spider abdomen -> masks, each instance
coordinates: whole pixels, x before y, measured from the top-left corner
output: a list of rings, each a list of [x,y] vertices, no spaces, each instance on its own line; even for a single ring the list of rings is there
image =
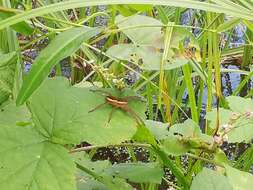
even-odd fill
[[[128,104],[128,102],[126,101],[120,100],[113,97],[108,96],[107,98],[106,96],[106,100],[108,103],[109,104],[115,107],[120,108],[125,108]]]

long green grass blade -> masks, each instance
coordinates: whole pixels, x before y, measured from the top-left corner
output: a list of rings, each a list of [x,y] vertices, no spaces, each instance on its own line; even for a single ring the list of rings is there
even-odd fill
[[[53,67],[61,60],[75,52],[81,45],[85,41],[99,33],[99,29],[84,28],[80,27],[81,28],[74,28],[66,31],[57,36],[39,55],[32,66],[31,70],[29,74],[25,79],[20,91],[18,95],[16,103],[19,105],[23,104],[39,86],[48,75]]]
[[[236,17],[242,18],[248,20],[253,20],[253,15],[251,11],[241,11],[240,9],[236,8],[227,7],[220,5],[192,0],[176,0],[178,1],[172,0],[91,0],[93,1],[87,0],[71,0],[53,4],[28,11],[11,17],[0,22],[0,30],[7,27],[12,25],[35,17],[40,16],[54,12],[81,7],[85,7],[101,5],[129,4],[136,4],[159,5],[172,6],[179,7],[197,9],[207,11],[227,14]],[[242,5],[242,9],[244,8]],[[0,10],[1,11],[2,6]]]

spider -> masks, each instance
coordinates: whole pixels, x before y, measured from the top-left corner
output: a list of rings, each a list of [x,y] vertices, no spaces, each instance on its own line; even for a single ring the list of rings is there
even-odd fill
[[[120,109],[126,112],[131,116],[134,118],[138,125],[143,125],[144,122],[143,121],[140,116],[133,111],[132,108],[129,107],[128,101],[131,100],[135,100],[144,101],[140,98],[142,97],[134,96],[126,96],[122,98],[117,97],[106,91],[98,89],[92,89],[89,91],[95,92],[99,92],[105,95],[105,102],[96,106],[96,107],[88,111],[90,113],[94,111],[107,104],[111,105],[112,107],[112,109],[109,115],[108,121],[107,122],[107,126],[110,122],[112,117],[113,112],[117,109]]]

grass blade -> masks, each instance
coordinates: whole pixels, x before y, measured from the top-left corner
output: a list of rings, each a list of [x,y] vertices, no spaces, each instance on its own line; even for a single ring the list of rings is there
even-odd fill
[[[23,104],[39,86],[48,75],[53,67],[61,60],[75,52],[81,45],[84,41],[89,39],[99,33],[99,29],[95,28],[96,29],[77,27],[79,28],[74,28],[66,31],[57,36],[39,55],[36,59],[32,66],[31,70],[28,76],[24,80],[24,82],[18,95],[16,103],[19,105]]]
[[[53,4],[46,6],[34,9],[11,17],[0,22],[0,30],[12,25],[35,17],[40,16],[54,12],[82,7],[85,7],[101,5],[129,4],[136,4],[157,5],[172,6],[179,7],[196,9],[213,12],[227,14],[236,17],[242,18],[248,20],[253,20],[253,15],[251,11],[241,11],[241,9],[228,7],[221,5],[191,0],[176,0],[178,1],[172,0],[91,0],[93,1],[87,0],[71,0]],[[4,7],[0,7],[0,12],[2,8]],[[245,8],[241,5],[242,9]],[[240,7],[239,5],[236,7]]]

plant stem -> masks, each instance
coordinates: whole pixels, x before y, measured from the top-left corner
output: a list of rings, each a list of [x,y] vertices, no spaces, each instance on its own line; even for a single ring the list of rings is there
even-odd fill
[[[138,147],[147,148],[151,148],[151,145],[147,144],[135,143],[126,143],[122,144],[108,145],[105,146],[101,145],[97,145],[84,147],[73,149],[68,152],[72,153],[86,151],[94,149],[103,148],[107,147],[105,148],[121,147]]]
[[[223,165],[215,161],[211,160],[201,157],[198,156],[190,153],[186,153],[185,155],[189,156],[189,157],[204,161],[205,162],[210,163],[221,167],[225,167]]]

